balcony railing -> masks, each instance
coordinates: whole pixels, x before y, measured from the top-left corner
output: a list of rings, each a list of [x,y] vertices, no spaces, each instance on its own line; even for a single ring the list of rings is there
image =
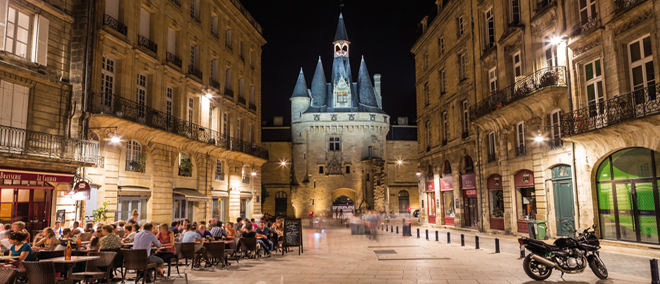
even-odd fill
[[[619,11],[620,11],[624,10],[636,4],[645,1],[643,0],[616,0],[614,1],[617,13]]]
[[[170,62],[179,67],[183,66],[182,65],[182,60],[175,55],[169,52],[167,52],[166,55],[166,61],[169,62]]]
[[[655,84],[632,92],[617,96],[611,99],[576,110],[571,113],[567,113],[562,116],[561,126],[562,134],[565,137],[584,133],[620,123],[626,121],[641,118],[660,113],[660,84]]]
[[[91,100],[88,111],[94,114],[102,114],[109,115],[135,122],[157,129],[168,132],[205,143],[211,144],[226,149],[230,149],[233,151],[238,151],[264,159],[268,159],[268,151],[260,147],[253,143],[249,143],[226,135],[194,123],[186,121],[168,114],[145,106],[113,94],[93,93],[91,96]]]
[[[520,146],[516,147],[516,156],[523,156],[527,155],[527,150],[526,145],[518,145]]]
[[[214,88],[220,90],[220,83],[211,78],[209,78],[209,85]]]
[[[540,69],[528,76],[521,78],[515,83],[504,88],[494,93],[490,96],[470,107],[471,120],[475,120],[482,116],[504,107],[539,90],[548,87],[566,87],[566,68],[563,66],[554,66]]]
[[[225,88],[224,91],[224,95],[228,97],[232,97],[233,99],[234,95],[233,90],[229,88]]]
[[[256,109],[257,109],[255,104],[253,103],[249,103],[249,109],[252,110],[256,111]]]
[[[554,0],[538,0],[536,10],[538,11],[548,6],[549,6],[554,3]]]
[[[138,45],[142,46],[155,53],[157,52],[157,44],[149,39],[150,38],[143,37],[145,36],[138,35]]]
[[[116,19],[105,13],[104,18],[104,25],[106,25],[120,33],[124,35],[127,35],[127,26],[120,22]]]
[[[200,79],[202,79],[203,75],[202,71],[198,69],[193,65],[191,65],[193,64],[189,65],[188,73]]]
[[[247,103],[246,102],[246,101],[245,97],[239,95],[237,99],[238,99],[238,103],[243,104]]]
[[[191,15],[191,17],[196,23],[201,24],[201,18],[199,16],[195,15]]]
[[[181,7],[181,3],[180,0],[170,0],[173,4],[179,7]]]
[[[573,32],[572,36],[577,36],[582,34],[586,34],[596,28],[598,24],[598,18],[595,16],[597,15],[593,15],[587,19],[586,22],[576,24],[574,28],[573,27]]]
[[[496,155],[494,154],[488,154],[488,162],[492,162],[496,161]]]
[[[58,159],[66,161],[86,163],[98,164],[100,160],[98,143],[79,139],[33,131],[23,129],[0,125],[0,152],[14,154],[33,156],[37,157]]]
[[[256,29],[258,33],[263,35],[263,30],[261,26],[257,22],[248,11],[247,9],[243,7],[239,0],[230,0],[234,5],[245,17],[248,22]]]
[[[549,144],[551,149],[554,149],[563,148],[563,140],[560,138],[553,138],[549,140]]]

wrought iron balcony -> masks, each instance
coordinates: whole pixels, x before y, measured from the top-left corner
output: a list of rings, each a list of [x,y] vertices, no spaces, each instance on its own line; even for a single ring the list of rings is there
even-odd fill
[[[246,104],[246,100],[245,97],[239,95],[238,98],[238,103],[242,104]]]
[[[527,152],[526,145],[518,145],[520,146],[516,147],[516,156],[523,156],[527,155]]]
[[[544,8],[549,6],[554,3],[554,0],[538,0],[536,10],[538,11]]]
[[[646,0],[615,0],[614,3],[616,8],[615,8],[617,12],[622,11],[626,9],[644,1]]]
[[[193,65],[191,65],[193,64],[189,65],[188,73],[200,79],[202,79],[203,75],[202,71],[198,69]]]
[[[157,52],[157,44],[150,40],[150,39],[140,35],[138,35],[138,45],[142,46],[155,53]]]
[[[660,83],[617,96],[608,100],[579,109],[562,115],[561,124],[562,135],[566,137],[579,134],[614,125],[623,122],[657,114],[660,113]]]
[[[201,24],[201,20],[199,16],[195,15],[192,15],[191,13],[191,17],[196,23]]]
[[[574,26],[572,36],[577,36],[582,34],[586,34],[594,30],[598,25],[598,20],[596,15],[593,15],[587,19],[584,23],[579,23]]]
[[[220,83],[211,78],[209,78],[209,85],[214,88],[218,90],[220,90]]]
[[[33,131],[23,129],[0,125],[0,152],[5,153],[57,159],[64,161],[97,164],[100,162],[98,143],[79,139]]]
[[[560,138],[552,138],[554,139],[550,139],[549,142],[550,148],[553,149],[563,148],[563,140]]]
[[[239,151],[257,157],[264,159],[268,159],[268,151],[252,143],[248,143],[239,139],[229,137],[216,131],[188,121],[183,120],[168,114],[113,94],[93,93],[92,92],[88,111],[94,114],[101,114],[113,116],[145,125],[149,127],[157,129],[198,141],[234,151]]]
[[[180,0],[170,0],[173,4],[179,7],[181,7],[181,3]]]
[[[104,18],[104,25],[106,25],[115,30],[123,35],[127,35],[127,26],[105,13]]]
[[[256,111],[256,109],[257,109],[255,104],[253,103],[249,103],[249,109],[252,110]]]
[[[528,96],[535,92],[548,87],[566,87],[566,68],[563,66],[554,66],[540,69],[528,76],[521,78],[515,83],[495,92],[490,96],[470,107],[471,120],[475,120],[483,116],[506,106],[518,100]]]
[[[234,96],[233,90],[229,88],[225,87],[224,92],[224,94],[225,96],[233,98]]]
[[[496,155],[494,154],[488,154],[488,162],[492,162],[496,161]]]
[[[175,55],[169,52],[166,52],[166,61],[169,62],[170,62],[179,67],[183,66],[182,65],[182,60]]]

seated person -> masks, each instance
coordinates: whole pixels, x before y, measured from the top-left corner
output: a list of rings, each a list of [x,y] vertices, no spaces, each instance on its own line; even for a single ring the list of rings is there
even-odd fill
[[[171,223],[171,227],[168,229],[174,233],[175,237],[178,236],[180,236],[179,226],[179,222],[178,221],[174,221]]]
[[[266,226],[265,222],[262,221],[259,225],[259,229],[258,227],[256,231],[255,229],[256,235],[256,237],[262,242],[262,246],[267,252],[268,256],[270,256],[273,249],[273,244],[268,238],[270,237],[271,233],[270,229]]]
[[[125,236],[122,240],[122,242],[127,243],[133,242],[136,234],[137,234],[137,230],[133,230],[134,225],[126,225],[125,228]]]
[[[182,237],[181,243],[188,243],[195,242],[194,250],[196,258],[200,257],[204,259],[208,266],[209,260],[208,262],[206,251],[204,245],[203,247],[204,240],[201,236],[196,230],[195,226],[188,224],[186,232]],[[199,268],[199,263],[197,261],[194,267]]]
[[[89,249],[98,249],[99,247],[100,239],[103,237],[102,232],[103,231],[102,228],[98,228],[92,235],[92,237],[89,244]]]
[[[223,239],[227,237],[227,233],[226,233],[222,223],[221,221],[216,221],[215,226],[211,229],[211,233],[214,238],[218,239],[222,238]]]
[[[7,251],[9,250],[12,245],[10,241],[9,240],[9,234],[13,232],[11,229],[7,229],[6,231],[2,231],[7,233],[5,235],[4,233],[0,239],[0,245],[2,246],[0,249],[0,250]]]
[[[166,223],[162,223],[159,228],[159,231],[156,236],[159,241],[161,242],[162,248],[157,251],[156,256],[160,257],[164,262],[168,262],[171,259],[175,257],[176,250],[175,249],[175,239],[174,234],[168,227]]]
[[[46,228],[39,233],[39,235],[43,236],[37,242],[37,238],[35,238],[35,242],[33,243],[33,247],[43,247],[47,250],[49,250],[53,249],[59,244],[59,240],[58,240],[54,231],[50,228]]]
[[[261,240],[262,239],[257,238],[257,233],[253,230],[253,227],[251,222],[248,222],[245,227],[245,229],[241,234],[241,238],[256,238],[257,243],[263,248],[267,250],[265,243]],[[268,253],[270,254],[269,250]]]
[[[144,223],[143,230],[135,235],[133,246],[133,249],[146,249],[148,257],[148,263],[157,263],[157,268],[158,276],[163,276],[163,269],[164,263],[163,259],[151,254],[151,249],[152,245],[158,248],[162,246],[160,242],[152,232],[153,225],[150,223]]]
[[[9,239],[12,244],[9,251],[11,256],[18,256],[18,259],[13,259],[9,260],[4,264],[0,265],[0,268],[16,268],[21,272],[26,271],[22,264],[23,261],[32,261],[32,250],[30,245],[26,242],[27,238],[27,234],[19,231],[20,232],[13,232],[9,235]]]
[[[237,238],[236,231],[234,228],[234,227],[233,223],[230,222],[225,225],[226,238]]]
[[[102,233],[101,231],[102,238],[100,239],[99,246],[99,250],[111,250],[118,249],[122,248],[123,245],[121,241],[117,235],[113,233],[114,228],[110,225],[107,225],[102,228]]]
[[[12,231],[17,232],[22,232],[28,235],[26,241],[29,242],[30,240],[30,236],[29,232],[25,229],[25,223],[20,221],[18,221],[13,223],[12,222],[11,229]]]
[[[212,237],[212,235],[210,231],[206,230],[206,225],[203,225],[203,224],[199,226],[199,230],[198,232],[202,238]]]

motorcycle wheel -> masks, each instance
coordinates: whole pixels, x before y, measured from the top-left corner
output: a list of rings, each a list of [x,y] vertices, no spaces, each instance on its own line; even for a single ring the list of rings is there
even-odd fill
[[[589,265],[592,271],[598,278],[603,279],[607,279],[608,277],[608,273],[607,269],[603,263],[596,257],[591,257],[589,260]]]
[[[526,274],[531,278],[538,281],[542,281],[546,279],[550,276],[552,272],[552,268],[550,268],[535,261],[531,259],[531,253],[523,260],[523,268]]]

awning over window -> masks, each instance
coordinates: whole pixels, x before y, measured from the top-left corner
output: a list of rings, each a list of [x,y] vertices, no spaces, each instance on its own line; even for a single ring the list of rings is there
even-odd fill
[[[185,196],[186,200],[186,201],[199,202],[208,202],[209,198],[195,190],[191,189],[179,188],[173,189],[173,193]]]
[[[145,196],[150,197],[151,195],[151,189],[145,187],[133,186],[118,186],[119,190],[118,195],[121,196]]]

